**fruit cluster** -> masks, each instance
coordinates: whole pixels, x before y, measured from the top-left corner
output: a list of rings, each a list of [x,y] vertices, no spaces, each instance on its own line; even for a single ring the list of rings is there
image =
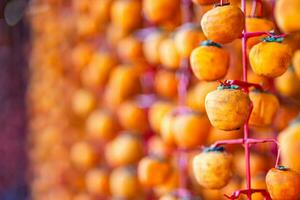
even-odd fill
[[[36,0],[31,3],[27,14],[31,27],[32,42],[30,65],[30,84],[28,88],[28,100],[29,126],[28,149],[31,169],[29,173],[32,199],[43,200],[130,200],[157,199],[162,200],[197,199],[214,200],[227,199],[223,194],[230,196],[240,188],[249,188],[249,171],[252,179],[251,189],[267,190],[274,200],[296,200],[300,197],[299,122],[296,118],[300,107],[300,6],[299,0],[278,0],[275,5],[275,13],[273,17],[273,3],[268,1],[233,1],[227,2],[211,0]],[[283,166],[273,168],[275,161],[276,145],[261,143],[251,146],[250,169],[244,161],[249,159],[240,145],[218,146],[218,141],[241,141],[249,151],[247,139],[277,138],[278,134]],[[248,195],[248,199],[264,200],[264,192]],[[251,67],[247,68],[247,57]],[[248,136],[243,139],[243,132]],[[245,199],[247,195],[237,198]]]

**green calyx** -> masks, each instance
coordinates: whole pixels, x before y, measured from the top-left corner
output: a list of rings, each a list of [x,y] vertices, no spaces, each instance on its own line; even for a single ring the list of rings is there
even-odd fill
[[[284,37],[277,37],[269,36],[262,39],[263,42],[274,42],[281,43],[284,39]]]
[[[221,85],[217,87],[217,90],[231,89],[237,90],[235,89],[239,89],[241,88],[237,85],[231,85],[229,86],[225,85]]]
[[[226,149],[222,146],[213,146],[205,148],[203,152],[207,153],[210,152],[224,152],[225,150]]]
[[[286,171],[290,169],[284,166],[280,165],[275,168],[282,171]]]
[[[222,46],[221,45],[210,40],[206,40],[204,41],[199,45],[204,46],[212,46],[220,48],[222,48]]]

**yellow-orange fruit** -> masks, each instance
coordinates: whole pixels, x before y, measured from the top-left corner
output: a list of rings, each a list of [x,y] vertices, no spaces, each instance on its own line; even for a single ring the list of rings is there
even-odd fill
[[[207,45],[202,45],[199,47],[193,50],[193,51],[190,58],[191,67],[195,76],[200,80],[211,81],[217,80],[222,78],[226,75],[229,65],[229,54],[226,50],[219,46],[214,46],[214,45],[210,43]]]
[[[174,135],[175,141],[178,147],[183,148],[195,148],[198,146],[205,144],[208,134],[209,134],[210,124],[205,114],[199,114],[191,112],[189,113],[180,114],[176,116],[172,126]]]
[[[136,66],[130,65],[121,65],[112,70],[104,95],[104,101],[107,105],[110,108],[114,109],[121,103],[125,100],[138,92],[139,92],[140,88],[139,73],[137,70]]]
[[[113,3],[111,7],[111,20],[113,25],[122,28],[120,29],[131,30],[139,27],[142,21],[141,10],[142,8],[141,1],[137,0],[127,1],[119,0],[115,0],[117,1],[113,1]]]
[[[287,45],[277,42],[266,42],[264,41],[252,47],[249,54],[249,58],[252,69],[256,74],[262,75],[270,78],[274,78],[279,76],[283,74],[288,68],[289,65],[291,61],[292,54],[291,49]]]
[[[113,170],[111,174],[110,179],[109,181],[110,185],[111,194],[115,197],[123,198],[128,199],[133,199],[138,196],[141,192],[141,188],[137,177],[136,172],[133,168],[124,167],[120,167]]]
[[[169,145],[164,142],[160,136],[155,135],[150,138],[148,142],[148,153],[149,155],[153,155],[161,157],[169,157],[171,154],[173,149],[172,146]]]
[[[146,59],[149,63],[154,64],[156,65],[160,63],[159,49],[162,42],[166,37],[166,35],[163,31],[157,30],[147,36],[146,37],[143,44],[143,52]]]
[[[207,5],[216,3],[220,2],[217,0],[191,0],[196,4],[203,5]]]
[[[171,169],[170,165],[167,161],[160,158],[152,157],[147,156],[142,159],[141,159],[138,165],[138,169],[137,169],[139,181],[145,186],[150,187],[156,186],[163,183],[167,178],[169,174]]]
[[[217,82],[201,82],[199,83],[198,83],[188,91],[187,95],[186,100],[187,105],[194,110],[201,112],[206,112],[205,107],[205,99],[207,94],[217,88],[218,84]]]
[[[94,166],[97,163],[98,157],[96,153],[94,148],[89,144],[83,141],[82,142],[78,142],[74,144],[71,148],[70,153],[70,157],[73,163],[78,167],[83,169],[87,169]]]
[[[191,24],[185,24],[176,32],[174,37],[175,45],[181,58],[188,58],[195,47],[196,48],[199,44],[199,43],[205,40],[205,37],[202,31],[197,27]]]
[[[96,169],[89,170],[86,175],[85,179],[85,183],[87,191],[91,194],[103,196],[109,194],[109,175],[107,171],[103,169],[99,169],[95,168]]]
[[[150,125],[152,129],[153,130],[158,133],[160,133],[160,129],[163,117],[170,111],[173,107],[172,103],[168,102],[161,101],[157,101],[152,105],[151,106],[148,113],[148,117]]]
[[[300,20],[300,15],[299,11],[300,7],[300,2],[297,0],[278,0],[276,3],[275,7],[275,11],[274,15],[277,23],[279,27],[283,32],[287,33],[300,31],[300,24],[298,23]]]
[[[300,80],[293,69],[294,68],[289,68],[283,75],[275,79],[274,83],[277,90],[282,96],[291,97],[298,97],[300,94]]]
[[[175,145],[175,138],[173,126],[175,119],[175,117],[173,111],[169,111],[163,118],[161,124],[161,129],[160,127],[161,132],[160,133],[163,140],[166,144],[171,145]]]
[[[79,116],[85,116],[91,112],[95,107],[96,105],[96,101],[92,93],[88,91],[83,89],[80,89],[75,92],[75,93],[72,100],[72,108],[75,114]]]
[[[142,43],[139,39],[133,36],[129,36],[120,40],[120,41],[117,45],[117,52],[120,58],[124,61],[130,62],[134,62],[142,59],[143,58],[143,54]]]
[[[94,110],[88,117],[85,125],[88,136],[95,139],[99,139],[103,141],[107,141],[113,138],[116,134],[119,129],[117,121],[115,117],[108,111],[98,110]]]
[[[253,105],[253,109],[250,116],[249,123],[250,125],[259,126],[267,126],[271,124],[280,105],[278,100],[276,96],[270,93],[254,90],[249,93],[249,96],[251,101]]]
[[[300,173],[300,164],[299,155],[300,151],[299,147],[300,143],[300,124],[298,121],[294,121],[296,122],[293,122],[285,129],[279,134],[278,139],[280,146],[282,162],[282,164],[290,168],[299,173]]]
[[[80,71],[81,70],[88,65],[92,57],[93,53],[93,49],[89,44],[80,44],[74,47],[71,53],[71,57],[72,63],[75,67],[76,71]]]
[[[107,144],[105,151],[105,157],[108,163],[112,166],[121,166],[133,164],[137,163],[139,160],[143,155],[143,144],[141,140],[138,136],[132,135],[126,133],[122,133],[122,134],[118,136],[113,140]]]
[[[160,197],[162,194],[166,194],[171,192],[175,190],[179,187],[179,171],[176,169],[172,169],[170,172],[170,173],[166,180],[161,184],[155,187],[154,190],[155,194],[159,195]]]
[[[293,67],[295,71],[295,72],[299,79],[300,79],[300,50],[298,50],[294,53],[292,63],[293,63]]]
[[[271,80],[268,78],[264,76],[259,75],[255,73],[251,70],[249,70],[248,73],[248,82],[253,83],[255,83],[261,85],[263,89],[267,90],[271,88]]]
[[[286,128],[293,119],[296,118],[297,115],[299,111],[299,107],[296,106],[292,104],[281,104],[281,105],[278,111],[274,120],[273,125],[278,132],[279,132]]]
[[[243,13],[239,7],[234,5],[226,5],[222,6],[219,6],[212,9],[205,13],[202,18],[201,23],[202,28],[204,33],[207,38],[215,42],[225,44],[223,43],[228,43],[240,37],[244,28],[245,24],[245,18]]]
[[[115,48],[116,48],[117,44],[130,33],[130,30],[121,29],[117,26],[113,24],[109,24],[106,29],[106,35],[105,33],[106,39],[108,43],[109,44]]]
[[[126,101],[119,106],[117,113],[120,123],[124,129],[134,131],[143,134],[149,127],[148,128],[147,114],[145,109],[138,105],[138,103],[134,101]]]
[[[258,175],[267,171],[270,165],[270,163],[273,164],[273,163],[266,159],[267,158],[262,155],[257,153],[251,153],[250,160],[250,167],[251,175],[254,176]],[[236,152],[234,155],[234,170],[238,176],[245,177],[245,157],[244,152]]]
[[[219,189],[225,186],[229,181],[232,175],[232,156],[229,154],[223,151],[211,150],[212,151],[203,152],[193,158],[193,169],[194,175],[198,183],[204,187],[210,189]]]
[[[159,49],[159,52],[161,64],[165,67],[169,69],[178,69],[180,66],[180,56],[178,51],[175,45],[174,39],[170,37],[165,39],[161,42]]]
[[[107,81],[112,70],[116,65],[116,60],[111,54],[102,52],[100,53],[95,53],[92,57],[90,62],[87,67],[82,70],[81,77],[81,81],[85,86],[92,87],[103,87],[104,85]]]
[[[173,17],[179,9],[180,7],[180,0],[147,0],[143,1],[143,11],[147,19],[152,22],[156,23],[160,23],[169,19]]]
[[[175,73],[170,71],[164,70],[160,70],[156,73],[154,81],[154,86],[156,93],[162,97],[172,99],[176,97],[177,97],[178,87],[178,80]]]
[[[246,121],[249,115],[249,113],[251,102],[249,97],[246,93],[239,89],[222,89],[220,90],[216,90],[210,93],[206,96],[205,105],[209,120],[213,126],[219,129],[228,131],[231,130],[236,130],[241,128]]]
[[[239,179],[236,177],[232,177],[228,184],[224,187],[221,189],[220,190],[221,194],[231,196],[233,193],[241,188],[241,184]],[[224,196],[220,199],[224,200],[228,199]],[[259,199],[255,199],[256,200],[257,200]],[[239,199],[241,199],[240,197]],[[254,199],[253,197],[253,200],[254,200]]]
[[[269,20],[264,18],[250,17],[246,17],[246,23],[247,31],[252,32],[266,31],[267,32],[272,31],[274,28],[275,27],[273,22]],[[252,37],[247,39],[247,48],[250,49],[255,45],[259,43],[263,37],[266,37],[266,35],[262,35],[264,36]]]
[[[280,167],[270,169],[266,176],[266,183],[268,191],[270,195],[273,200],[295,200],[300,198],[300,174],[299,174],[294,171],[289,169],[282,166],[278,166]]]

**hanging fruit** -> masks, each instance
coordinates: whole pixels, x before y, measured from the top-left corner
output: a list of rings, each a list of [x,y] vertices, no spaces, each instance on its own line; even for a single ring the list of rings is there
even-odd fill
[[[271,36],[271,37],[264,38],[263,42],[261,42],[253,47],[250,51],[249,56],[250,63],[253,70],[256,74],[265,76],[270,78],[274,78],[279,76],[283,74],[287,69],[291,61],[292,52],[288,45],[282,44],[283,38],[276,38]]]
[[[299,14],[300,6],[300,2],[297,0],[278,0],[275,5],[275,11],[274,15],[277,23],[279,27],[283,32],[287,33],[300,31],[300,24],[298,23],[300,20],[300,12]]]
[[[226,75],[229,65],[229,54],[226,50],[222,48],[222,46],[209,40],[202,42],[201,46],[193,50],[193,51],[190,58],[191,67],[195,76],[200,80],[211,81],[218,80],[222,78]]]
[[[211,92],[206,96],[205,105],[208,117],[212,125],[217,128],[225,131],[236,130],[242,128],[245,122],[247,121],[249,114],[251,102],[249,96],[244,92],[236,85],[228,86],[220,85],[217,90]]]
[[[210,189],[219,189],[227,185],[232,175],[232,156],[226,152],[225,152],[223,147],[209,147],[211,148],[206,148],[203,152],[193,158],[193,169],[197,182],[204,187]]]
[[[242,11],[238,6],[226,4],[222,4],[210,10],[204,14],[201,20],[201,26],[203,31],[205,35],[208,39],[221,44],[229,43],[236,39],[240,37],[245,26],[245,19],[244,15]]]

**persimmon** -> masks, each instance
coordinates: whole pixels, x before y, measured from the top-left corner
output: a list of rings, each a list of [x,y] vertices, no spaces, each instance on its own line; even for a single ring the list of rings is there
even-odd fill
[[[295,72],[299,79],[300,79],[300,50],[298,50],[294,53],[292,62],[294,70],[295,70]]]
[[[161,64],[165,67],[169,69],[178,69],[180,66],[180,56],[178,51],[176,47],[174,39],[170,37],[168,37],[162,41],[159,48],[159,52]]]
[[[221,189],[220,190],[221,194],[225,194],[229,196],[231,196],[233,193],[241,188],[241,182],[238,177],[232,177],[231,179],[226,186],[225,186]],[[227,199],[224,195],[223,198],[220,198],[223,200]],[[239,199],[241,199],[240,197]],[[252,199],[254,200],[254,198]]]
[[[96,165],[98,160],[98,157],[94,149],[89,143],[82,141],[74,144],[71,148],[70,153],[70,157],[73,163],[80,168],[85,169],[87,169]]]
[[[116,134],[119,129],[117,121],[115,117],[111,112],[102,110],[94,110],[88,117],[85,125],[87,133],[90,137],[95,139],[99,139],[103,141],[107,141],[113,138]]]
[[[201,44],[201,46],[193,50],[193,51],[190,58],[191,67],[195,76],[200,80],[211,81],[217,80],[222,78],[226,75],[229,65],[229,53],[218,44],[208,40]]]
[[[200,82],[198,83],[188,90],[186,100],[187,105],[194,110],[201,112],[206,112],[205,107],[205,99],[207,94],[212,91],[216,89],[214,88],[217,88],[218,84],[217,82]]]
[[[285,129],[279,134],[278,139],[280,146],[282,162],[282,164],[286,166],[299,173],[300,173],[300,162],[298,158],[299,156],[300,133],[299,131],[300,125],[298,117],[295,121],[294,121]]]
[[[74,47],[71,53],[71,60],[73,65],[75,66],[76,70],[76,71],[80,71],[89,64],[90,61],[92,57],[93,53],[93,49],[91,45],[85,44],[78,44],[78,45]]]
[[[120,0],[116,0],[115,2],[114,0],[111,6],[111,18],[112,24],[116,26],[122,28],[120,29],[131,30],[137,28],[141,25],[142,20],[141,11],[142,8],[141,1],[137,0],[127,1]]]
[[[279,76],[281,75],[287,70],[292,58],[292,52],[290,48],[286,45],[281,43],[281,38],[277,39],[270,37],[264,39],[264,41],[259,43],[251,48],[249,55],[249,58],[252,69],[256,74],[265,76],[270,78],[274,78]]]
[[[195,177],[198,183],[204,187],[210,189],[219,189],[225,186],[229,181],[232,175],[232,156],[224,151],[224,148],[211,147],[206,149],[198,155],[194,157],[193,162],[193,169]]]
[[[255,17],[246,17],[246,23],[247,31],[252,32],[265,31],[267,32],[272,31],[275,27],[274,23],[268,19]],[[259,43],[266,35],[261,36],[248,38],[247,43],[247,47],[249,51],[254,45],[255,45]]]
[[[146,59],[149,63],[156,65],[160,63],[159,49],[162,42],[166,37],[166,33],[159,29],[152,32],[148,35],[146,37],[143,44],[143,52]]]
[[[172,152],[173,149],[171,145],[166,144],[160,136],[152,136],[148,141],[148,151],[149,155],[156,155],[160,157],[164,157],[166,158],[170,156]]]
[[[200,114],[193,112],[188,112],[190,113],[185,113],[177,115],[174,120],[172,125],[175,141],[178,147],[183,148],[194,148],[205,143],[206,140],[209,132],[210,126],[209,120],[208,120],[206,115],[204,114]]]
[[[167,70],[162,69],[157,72],[154,79],[154,86],[156,93],[162,97],[164,97],[170,99],[177,97],[178,87],[178,80],[175,73]]]
[[[161,124],[161,129],[160,127],[161,132],[160,133],[163,140],[166,144],[171,145],[175,145],[175,136],[173,126],[175,119],[174,110],[170,110],[163,118]]]
[[[135,131],[142,134],[149,129],[149,127],[147,119],[147,114],[144,108],[143,108],[135,101],[126,101],[121,104],[118,109],[117,114],[119,120],[122,127],[127,130]]]
[[[106,30],[106,34],[105,35],[107,39],[106,39],[108,43],[109,44],[115,48],[116,48],[117,45],[121,40],[122,39],[129,35],[130,31],[130,30],[121,29],[115,25],[113,24],[109,24]]]
[[[299,108],[296,106],[292,104],[281,104],[279,109],[274,120],[273,125],[278,132],[279,132],[286,128],[293,119],[296,118],[297,115],[299,111]]]
[[[201,29],[193,24],[184,24],[176,31],[174,37],[175,45],[181,58],[188,58],[193,50],[193,49],[197,47],[199,43],[205,40],[205,37]]]
[[[279,27],[283,32],[288,33],[292,32],[296,32],[300,30],[300,26],[298,22],[300,19],[300,15],[298,11],[299,11],[300,7],[300,2],[296,0],[278,0],[280,1],[276,2],[274,15],[277,23]]]
[[[264,76],[260,75],[259,75],[255,73],[251,70],[249,70],[248,73],[248,82],[255,83],[261,85],[263,89],[267,90],[271,88],[271,83],[270,79]]]
[[[262,174],[255,176],[251,178],[251,188],[256,189],[267,189],[265,180],[265,176]],[[252,199],[255,200],[264,200],[265,198],[262,194],[258,193],[253,193],[251,196]],[[246,188],[246,181],[245,179],[242,185],[243,188]],[[242,198],[245,199],[247,198]]]
[[[179,9],[180,7],[180,0],[145,0],[143,3],[143,11],[145,15],[148,20],[154,23],[160,23],[169,19],[173,17]]]
[[[86,175],[85,179],[85,183],[87,191],[91,194],[102,196],[110,194],[109,193],[109,176],[108,172],[104,169],[100,169],[94,168],[96,169],[89,170]]]
[[[269,163],[264,155],[254,152],[252,152],[250,158],[250,167],[251,175],[254,176],[264,173],[268,170],[270,163]],[[244,152],[240,151],[239,151],[234,154],[234,170],[238,176],[245,177],[245,157]]]
[[[148,156],[141,159],[138,165],[137,171],[139,180],[143,185],[147,187],[151,187],[156,186],[163,183],[167,178],[170,172],[171,167],[167,160],[162,159],[162,158],[152,156]]]
[[[151,105],[151,106],[148,113],[148,117],[150,125],[152,129],[153,130],[158,133],[160,133],[160,129],[163,117],[173,108],[173,104],[169,102],[163,101],[158,101]]]
[[[251,102],[249,96],[244,92],[234,85],[229,87],[225,86],[222,86],[217,90],[211,92],[206,96],[205,105],[208,117],[212,125],[217,128],[223,130],[227,131],[240,129],[246,121],[249,115],[250,108]]]
[[[268,191],[269,192],[272,199],[277,200],[295,200],[300,198],[300,190],[299,192],[300,184],[300,174],[286,167],[282,166],[278,166],[278,167],[270,169],[267,174],[266,177],[266,183]]]
[[[179,173],[178,169],[172,169],[170,172],[170,173],[166,180],[161,184],[155,187],[154,188],[155,195],[156,194],[160,196],[163,194],[166,194],[175,190],[179,187],[179,182],[180,176],[179,178]]]
[[[225,5],[215,7],[204,14],[201,20],[201,26],[203,30],[205,36],[209,39],[215,42],[224,44],[225,43],[229,43],[236,39],[240,37],[245,26],[245,19],[244,15],[242,11],[238,6],[233,5],[229,5],[223,4]]]
[[[143,58],[143,53],[142,42],[137,38],[133,36],[128,36],[122,39],[121,39],[117,45],[117,52],[120,58],[124,61],[130,62],[134,62],[139,60]]]
[[[137,163],[143,155],[143,144],[140,137],[139,136],[123,132],[106,145],[105,152],[105,157],[107,162],[112,166],[122,166]]]
[[[207,5],[214,4],[220,2],[217,0],[191,0],[196,4],[203,5]]]
[[[300,80],[296,74],[293,68],[290,67],[284,74],[279,77],[275,79],[274,83],[277,90],[282,96],[294,98],[299,96],[300,94]]]
[[[104,101],[107,105],[109,107],[113,109],[114,108],[127,99],[135,94],[140,91],[141,87],[139,79],[139,71],[138,71],[136,66],[126,64],[128,65],[122,65],[116,66],[111,73],[109,80],[107,84],[106,89],[104,93]]]
[[[249,94],[250,99],[253,105],[253,108],[249,119],[249,123],[250,125],[259,126],[267,126],[271,124],[279,107],[279,102],[276,96],[270,93],[257,90],[252,90]]]
[[[141,192],[141,188],[136,174],[136,170],[134,168],[130,167],[121,167],[114,169],[111,174],[109,181],[110,185],[111,194],[116,197],[123,198],[133,199],[138,196]]]
[[[99,53],[95,53],[92,57],[88,65],[82,70],[81,77],[81,82],[82,82],[84,86],[91,87],[95,88],[103,86],[108,81],[110,73],[117,63],[116,58],[109,53],[105,52],[101,52]]]
[[[88,114],[95,108],[96,104],[96,100],[92,93],[87,90],[83,89],[80,89],[76,91],[72,99],[72,108],[75,114],[79,116],[85,116]]]

